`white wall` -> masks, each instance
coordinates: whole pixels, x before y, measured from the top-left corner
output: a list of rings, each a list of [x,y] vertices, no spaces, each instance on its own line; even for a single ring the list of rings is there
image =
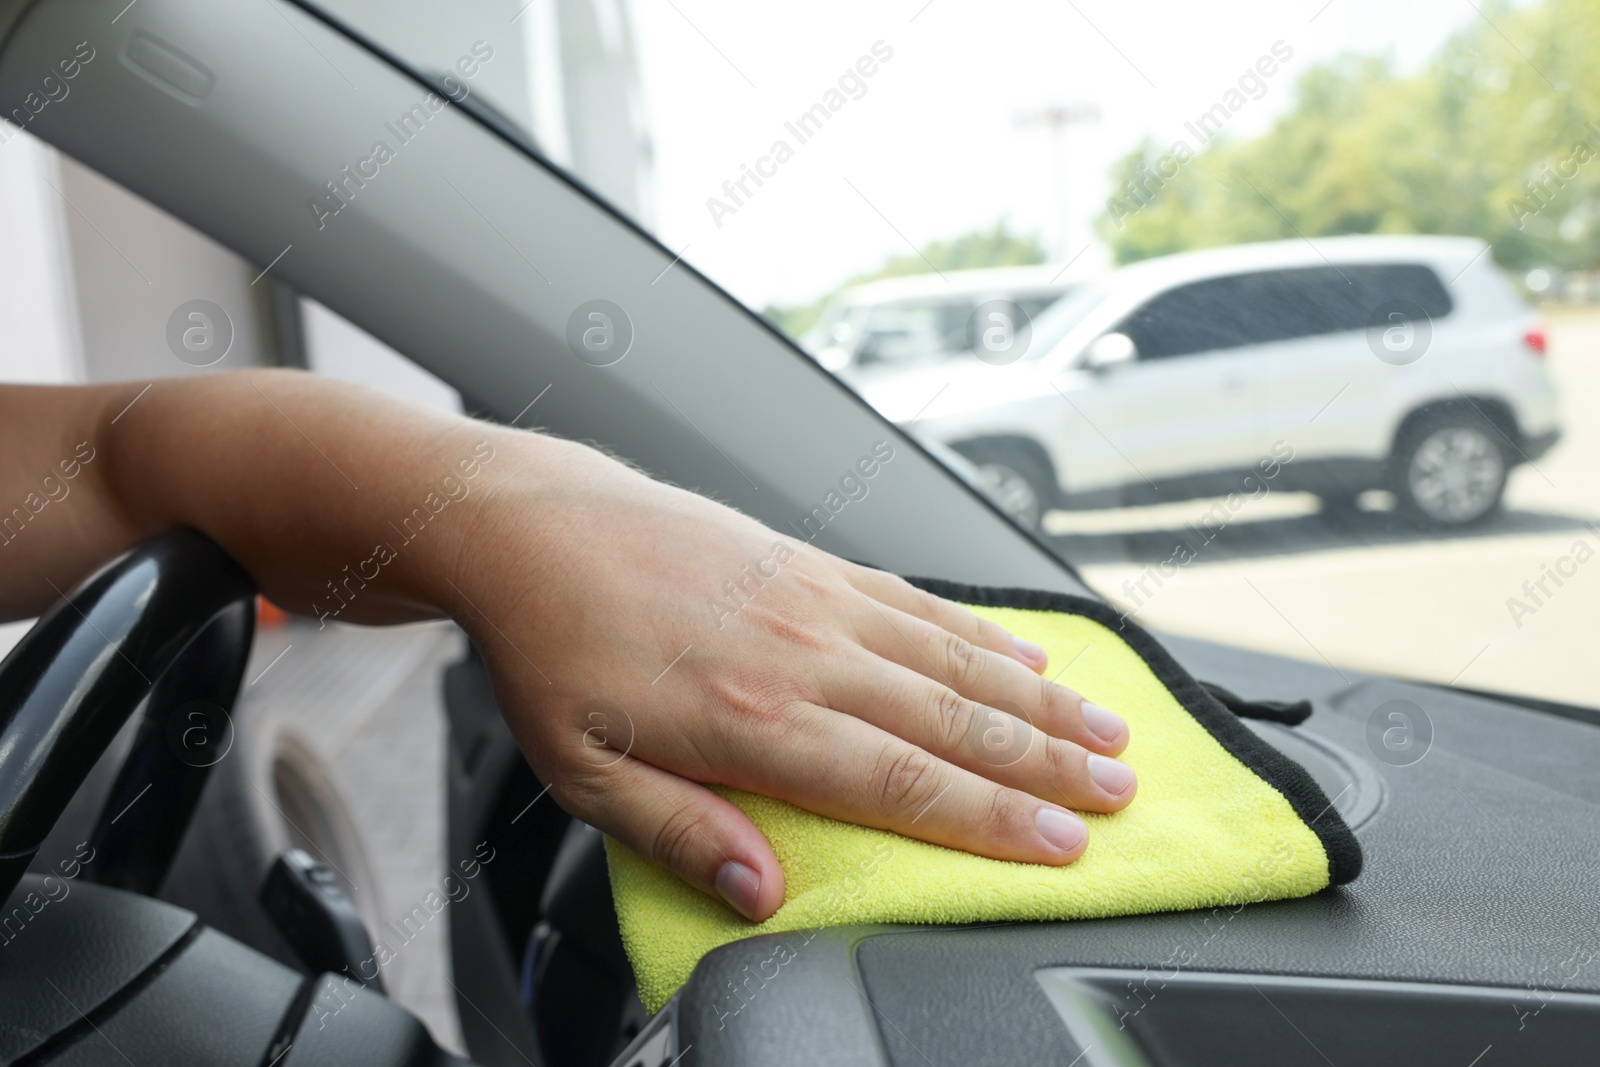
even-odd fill
[[[118,185],[70,159],[62,157],[60,190],[69,203],[63,215],[75,287],[85,375],[89,381],[135,380],[221,372],[251,366],[270,365],[278,361],[272,336],[266,325],[266,279],[256,282],[264,265],[253,265]],[[167,338],[168,320],[180,306],[195,300],[208,300],[222,309],[232,324],[233,341],[224,358],[202,369],[177,357]]]
[[[56,191],[63,185],[57,153],[29,134],[8,129],[9,137],[0,144],[0,381],[60,384],[83,379],[83,362],[73,281],[66,246],[64,212],[69,210]]]
[[[317,302],[302,298],[301,303],[310,369],[328,377],[368,385],[408,399],[458,413],[463,410],[460,394],[433,375]]]

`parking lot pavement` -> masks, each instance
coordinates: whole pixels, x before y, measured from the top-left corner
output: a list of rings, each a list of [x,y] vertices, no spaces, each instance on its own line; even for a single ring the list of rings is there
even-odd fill
[[[1600,623],[1600,310],[1548,313],[1550,366],[1560,388],[1565,437],[1545,458],[1515,470],[1503,513],[1482,528],[1445,537],[1404,527],[1384,513],[1364,513],[1338,523],[1317,513],[1315,500],[1300,493],[1262,499],[1160,586],[1146,574],[1149,565],[1169,557],[1177,534],[1211,505],[1207,500],[1139,510],[1136,529],[1115,530],[1118,512],[1052,516],[1056,540],[1090,583],[1148,627],[1335,665],[1469,688],[1512,692],[1583,705],[1600,705],[1600,664],[1592,651]]]

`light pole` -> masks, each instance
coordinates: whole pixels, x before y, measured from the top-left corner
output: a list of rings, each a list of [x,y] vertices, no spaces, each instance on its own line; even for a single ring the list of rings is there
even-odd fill
[[[1056,229],[1057,257],[1064,263],[1079,250],[1071,247],[1071,235],[1070,192],[1067,180],[1065,149],[1065,134],[1068,127],[1098,122],[1101,116],[1097,105],[1090,103],[1056,104],[1018,113],[1013,120],[1014,127],[1021,130],[1043,127],[1049,130],[1052,138],[1054,180],[1056,203],[1057,225]]]

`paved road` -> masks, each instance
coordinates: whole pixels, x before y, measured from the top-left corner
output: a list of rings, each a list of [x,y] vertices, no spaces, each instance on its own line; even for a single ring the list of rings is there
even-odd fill
[[[1600,631],[1600,311],[1551,312],[1549,363],[1561,390],[1566,437],[1548,456],[1513,473],[1502,516],[1467,534],[1440,538],[1400,526],[1383,513],[1366,513],[1342,525],[1324,519],[1309,495],[1285,494],[1256,501],[1191,563],[1159,589],[1147,578],[1137,619],[1147,626],[1336,665],[1473,688],[1515,692],[1600,707],[1600,662],[1595,647]],[[1136,582],[1148,563],[1170,555],[1175,535],[1211,505],[1206,500],[1127,512],[1051,516],[1057,542],[1097,589],[1126,605],[1133,601],[1123,583]],[[1573,573],[1558,585],[1545,571],[1558,565]],[[1513,596],[1528,608],[1512,614]],[[1544,579],[1544,592],[1523,590]]]

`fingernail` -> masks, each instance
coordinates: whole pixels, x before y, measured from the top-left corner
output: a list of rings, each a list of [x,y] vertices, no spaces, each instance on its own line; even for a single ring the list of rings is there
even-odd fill
[[[1087,767],[1090,778],[1103,790],[1115,796],[1120,797],[1132,789],[1136,781],[1136,775],[1132,768],[1122,762],[1097,754],[1090,754],[1087,758]]]
[[[760,878],[753,869],[739,862],[729,860],[720,867],[715,878],[715,888],[728,904],[748,919],[753,919],[757,905],[760,885]]]
[[[1054,848],[1064,852],[1076,851],[1086,840],[1089,833],[1086,824],[1075,815],[1060,809],[1044,807],[1037,810],[1036,823],[1041,837]]]
[[[1121,740],[1127,733],[1127,724],[1121,717],[1094,703],[1084,700],[1081,706],[1081,715],[1088,730],[1101,740],[1109,744],[1113,744]]]
[[[1018,654],[1031,663],[1041,668],[1047,664],[1048,658],[1044,649],[1039,645],[1016,636],[1012,636],[1012,642]]]

